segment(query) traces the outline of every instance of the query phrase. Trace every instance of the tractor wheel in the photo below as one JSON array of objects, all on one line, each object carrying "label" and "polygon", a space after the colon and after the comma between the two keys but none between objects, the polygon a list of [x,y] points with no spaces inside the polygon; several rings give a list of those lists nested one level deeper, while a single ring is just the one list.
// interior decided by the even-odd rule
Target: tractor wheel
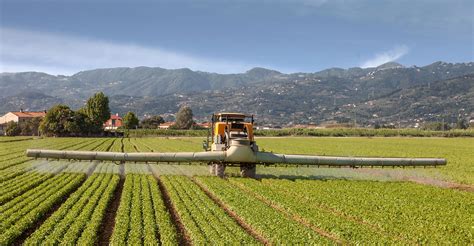
[{"label": "tractor wheel", "polygon": [[209,165],[209,171],[211,175],[216,175],[216,168],[217,164],[212,163],[210,164]]},{"label": "tractor wheel", "polygon": [[241,165],[240,167],[240,171],[241,177],[254,178],[256,177],[256,166],[255,164],[251,164],[249,165]]},{"label": "tractor wheel", "polygon": [[225,164],[214,164],[216,165],[215,174],[215,175],[219,177],[224,178],[225,174]]}]

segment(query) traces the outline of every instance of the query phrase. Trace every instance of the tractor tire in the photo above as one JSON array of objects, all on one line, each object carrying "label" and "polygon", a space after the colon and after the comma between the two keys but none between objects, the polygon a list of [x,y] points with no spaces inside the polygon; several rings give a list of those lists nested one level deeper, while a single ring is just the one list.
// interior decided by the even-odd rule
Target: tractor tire
[{"label": "tractor tire", "polygon": [[221,178],[224,178],[225,174],[225,164],[214,164],[216,165],[215,174],[217,176]]},{"label": "tractor tire", "polygon": [[241,165],[240,167],[240,171],[241,177],[252,178],[256,178],[256,165],[254,164],[250,164],[248,165]]},{"label": "tractor tire", "polygon": [[214,176],[217,175],[216,172],[216,168],[217,164],[212,163],[210,164],[209,165],[209,170],[210,174]]}]

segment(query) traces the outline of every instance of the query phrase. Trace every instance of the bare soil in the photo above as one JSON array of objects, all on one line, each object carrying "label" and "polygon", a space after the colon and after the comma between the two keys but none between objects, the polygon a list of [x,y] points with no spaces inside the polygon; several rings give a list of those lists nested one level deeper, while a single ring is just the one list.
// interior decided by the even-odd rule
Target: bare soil
[{"label": "bare soil", "polygon": [[179,245],[192,245],[191,239],[189,235],[187,233],[183,224],[182,223],[180,218],[177,212],[172,204],[170,197],[166,189],[163,184],[158,175],[154,173],[154,175],[157,180],[160,191],[164,200],[165,206],[169,213],[170,213],[172,221],[177,230],[178,234],[178,239]]},{"label": "bare soil", "polygon": [[104,219],[98,233],[98,245],[109,245],[110,239],[112,235],[115,225],[115,219],[120,202],[124,184],[125,179],[123,175],[123,168],[121,168],[120,180],[114,192],[113,197],[108,205],[106,210]]}]

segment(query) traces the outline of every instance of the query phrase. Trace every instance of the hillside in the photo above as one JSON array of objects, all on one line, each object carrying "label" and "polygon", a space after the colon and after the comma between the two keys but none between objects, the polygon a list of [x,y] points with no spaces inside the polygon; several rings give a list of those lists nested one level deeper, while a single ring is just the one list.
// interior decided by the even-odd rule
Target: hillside
[{"label": "hillside", "polygon": [[205,120],[206,116],[215,111],[240,111],[256,114],[262,124],[320,123],[325,121],[354,122],[368,124],[376,122],[387,123],[400,120],[407,124],[411,124],[417,120],[435,120],[442,116],[451,118],[456,116],[459,110],[468,115],[473,113],[473,85],[474,63],[453,63],[438,62],[422,67],[405,67],[396,63],[388,63],[375,68],[353,68],[347,69],[333,68],[313,73],[300,73],[286,74],[263,68],[255,68],[241,74],[220,74],[195,71],[188,69],[170,69],[144,67],[99,69],[80,72],[71,76],[56,76],[33,72],[0,74],[0,90],[10,92],[0,94],[0,113],[21,108],[32,110],[42,110],[56,103],[66,103],[75,108],[80,107],[88,97],[97,91],[103,91],[110,96],[112,111],[122,113],[135,110],[139,115],[152,114],[175,113],[180,105],[185,104],[191,105],[198,120]]}]

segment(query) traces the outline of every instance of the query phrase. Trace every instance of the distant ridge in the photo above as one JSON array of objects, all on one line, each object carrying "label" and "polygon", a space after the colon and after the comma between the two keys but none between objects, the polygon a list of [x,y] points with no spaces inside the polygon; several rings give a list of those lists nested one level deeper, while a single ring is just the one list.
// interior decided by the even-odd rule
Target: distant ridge
[{"label": "distant ridge", "polygon": [[[137,112],[141,116],[148,114],[162,114],[175,112],[180,105],[185,104],[192,106],[197,118],[202,120],[209,113],[222,110],[240,111],[257,114],[263,122],[282,124],[293,123],[317,123],[334,120],[339,122],[350,121],[354,114],[344,105],[356,105],[358,123],[369,123],[374,120],[387,121],[398,119],[400,115],[408,121],[415,117],[434,120],[439,115],[456,115],[460,109],[470,114],[474,105],[472,89],[472,74],[474,74],[474,63],[447,63],[442,61],[420,67],[415,66],[407,67],[395,62],[389,62],[373,68],[332,68],[312,73],[297,73],[287,74],[264,68],[253,68],[243,73],[223,74],[194,71],[187,68],[175,69],[167,69],[155,67],[135,67],[105,68],[83,71],[70,76],[55,76],[40,72],[0,73],[0,90],[8,93],[0,93],[0,113],[25,108],[33,110],[43,110],[57,103],[65,103],[77,108],[81,106],[89,96],[98,91],[104,91],[111,99],[111,106],[114,112],[124,113],[130,110]],[[404,98],[407,93],[421,97],[412,96],[408,105],[393,107],[395,101],[394,94]],[[427,88],[453,89],[439,97],[425,92]],[[464,84],[463,90],[458,90],[457,83]],[[435,86],[448,83],[451,87]],[[457,102],[452,102],[451,98],[459,98]],[[423,97],[437,98],[429,101]]]}]

